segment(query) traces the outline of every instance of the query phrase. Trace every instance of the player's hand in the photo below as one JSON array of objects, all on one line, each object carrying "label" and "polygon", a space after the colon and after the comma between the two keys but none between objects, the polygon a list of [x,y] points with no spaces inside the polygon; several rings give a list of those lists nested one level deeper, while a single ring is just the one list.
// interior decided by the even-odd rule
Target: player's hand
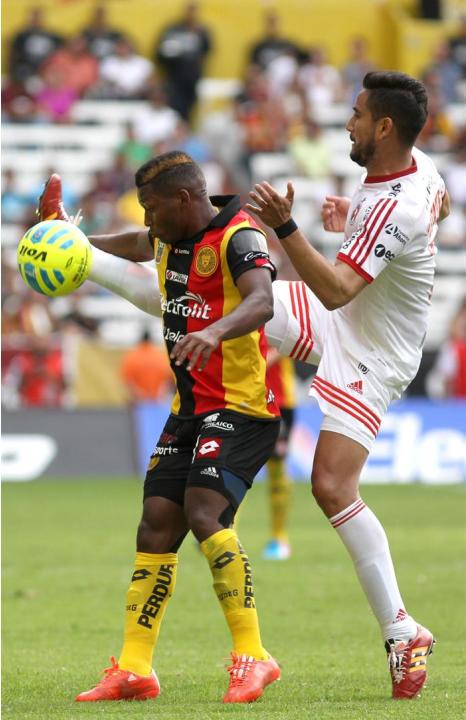
[{"label": "player's hand", "polygon": [[205,328],[204,330],[187,334],[187,335],[175,344],[171,351],[170,358],[174,360],[176,365],[179,366],[188,358],[187,370],[190,371],[194,369],[201,371],[204,369],[212,353],[218,345],[220,340],[217,334],[209,328]]},{"label": "player's hand", "polygon": [[351,202],[350,198],[334,196],[327,196],[322,206],[321,214],[324,230],[331,232],[343,232],[345,227],[346,220]]},{"label": "player's hand", "polygon": [[245,209],[259,217],[264,224],[272,228],[275,228],[285,223],[290,219],[294,198],[294,188],[291,182],[287,182],[287,191],[286,196],[282,196],[269,183],[264,181],[255,185],[254,190],[249,193],[250,198],[254,203],[246,203]]}]

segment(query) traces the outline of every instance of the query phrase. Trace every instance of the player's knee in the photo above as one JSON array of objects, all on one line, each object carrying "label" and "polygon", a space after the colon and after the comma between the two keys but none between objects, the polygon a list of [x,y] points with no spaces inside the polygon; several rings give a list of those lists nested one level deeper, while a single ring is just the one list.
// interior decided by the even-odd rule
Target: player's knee
[{"label": "player's knee", "polygon": [[311,477],[311,486],[313,495],[318,505],[324,509],[331,505],[338,502],[341,484],[335,474],[321,465],[314,465]]},{"label": "player's knee", "polygon": [[208,537],[211,533],[212,528],[215,524],[215,520],[212,516],[208,509],[199,505],[188,505],[185,508],[187,523],[192,532],[197,539]]}]

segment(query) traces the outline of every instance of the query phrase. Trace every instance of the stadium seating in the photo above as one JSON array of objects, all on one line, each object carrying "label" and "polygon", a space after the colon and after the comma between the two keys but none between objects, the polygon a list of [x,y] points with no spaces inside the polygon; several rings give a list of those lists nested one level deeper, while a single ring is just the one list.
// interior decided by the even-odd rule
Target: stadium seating
[{"label": "stadium seating", "polygon": [[[63,125],[41,124],[4,124],[2,128],[3,168],[15,170],[18,191],[25,193],[35,192],[51,169],[62,174],[71,191],[79,196],[89,190],[94,172],[110,166],[116,150],[125,137],[125,127],[147,104],[140,101],[102,101],[82,100],[75,105],[72,124]],[[251,158],[252,182],[267,179],[283,191],[290,178],[297,188],[294,215],[299,225],[328,258],[334,257],[341,238],[338,234],[324,233],[320,221],[320,206],[323,196],[333,191],[331,179],[311,179],[300,176],[293,160],[287,152],[275,153],[259,153]],[[444,247],[438,257],[438,276],[427,343],[429,350],[437,347],[444,337],[451,317],[464,292],[464,278],[466,271],[466,248],[451,250]],[[348,114],[347,105],[336,105],[318,111],[317,119],[323,126],[323,136],[331,151],[331,172],[342,179],[344,194],[351,194],[362,170],[350,160],[348,153],[348,134],[344,127]],[[98,295],[79,300],[85,314],[89,313],[100,320],[106,337],[118,341],[136,336],[144,315],[118,298]],[[239,90],[238,80],[203,80],[201,92],[201,109],[216,108],[201,118],[200,127],[214,149],[220,140],[225,148],[224,135],[226,126],[234,128],[226,104]],[[2,245],[13,249],[22,233],[21,228],[14,225],[3,225]],[[456,125],[466,124],[466,103],[449,107],[449,115]],[[441,172],[449,162],[449,154],[440,154],[434,158]],[[206,168],[210,187],[219,181],[217,168]],[[125,317],[125,324],[118,326],[116,319]]]}]

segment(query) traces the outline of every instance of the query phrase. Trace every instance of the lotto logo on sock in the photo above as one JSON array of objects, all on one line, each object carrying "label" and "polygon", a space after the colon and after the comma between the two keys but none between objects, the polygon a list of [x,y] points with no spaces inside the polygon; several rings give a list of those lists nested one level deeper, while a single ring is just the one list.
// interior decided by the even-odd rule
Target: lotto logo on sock
[{"label": "lotto logo on sock", "polygon": [[144,580],[146,578],[150,575],[151,575],[151,572],[146,569],[139,569],[134,572],[132,578],[132,582],[140,580]]},{"label": "lotto logo on sock", "polygon": [[232,552],[226,551],[218,557],[215,560],[211,566],[216,569],[221,569],[233,561],[236,555]]},{"label": "lotto logo on sock", "polygon": [[195,458],[202,458],[206,457],[213,458],[218,457],[220,453],[222,442],[221,438],[204,438],[200,441]]}]

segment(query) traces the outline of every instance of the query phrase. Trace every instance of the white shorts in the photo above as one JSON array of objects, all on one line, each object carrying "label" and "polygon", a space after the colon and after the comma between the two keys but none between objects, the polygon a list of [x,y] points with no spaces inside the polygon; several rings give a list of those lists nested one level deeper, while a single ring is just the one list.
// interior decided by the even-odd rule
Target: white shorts
[{"label": "white shorts", "polygon": [[367,349],[361,347],[357,353],[353,345],[351,354],[338,335],[337,315],[326,309],[306,285],[302,282],[276,281],[274,285],[274,317],[265,326],[268,342],[277,348],[281,354],[318,366],[317,372],[312,382],[309,394],[317,401],[324,417],[321,429],[343,434],[361,444],[369,451],[378,432],[382,418],[392,400],[399,396],[404,388],[395,382],[383,383],[384,370],[372,356],[366,367],[359,359],[368,357]]}]

